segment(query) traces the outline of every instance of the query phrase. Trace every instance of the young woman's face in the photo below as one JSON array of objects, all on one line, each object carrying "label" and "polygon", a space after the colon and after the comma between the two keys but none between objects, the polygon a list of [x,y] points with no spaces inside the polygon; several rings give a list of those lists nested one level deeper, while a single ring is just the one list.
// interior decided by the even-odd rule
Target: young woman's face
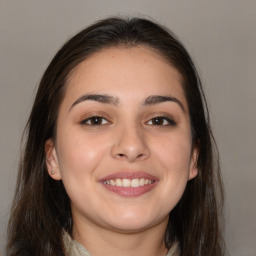
[{"label": "young woman's face", "polygon": [[49,140],[46,145],[47,164],[50,176],[56,180],[61,179],[70,198],[74,221],[85,222],[105,228],[125,232],[147,229],[155,225],[166,225],[169,213],[181,198],[188,180],[194,178],[197,174],[196,162],[197,151],[192,149],[191,129],[187,104],[181,84],[182,80],[180,74],[157,53],[147,47],[135,47],[131,48],[113,48],[102,50],[80,64],[73,72],[68,82],[65,96],[59,110],[56,144]]}]

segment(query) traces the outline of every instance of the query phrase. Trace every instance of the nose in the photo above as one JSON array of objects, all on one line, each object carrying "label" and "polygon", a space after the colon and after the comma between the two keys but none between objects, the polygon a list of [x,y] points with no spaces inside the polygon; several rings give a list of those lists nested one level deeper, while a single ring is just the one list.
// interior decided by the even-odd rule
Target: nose
[{"label": "nose", "polygon": [[124,160],[125,160],[131,163],[136,161],[140,161],[145,160],[150,157],[150,151],[148,146],[148,142],[146,138],[145,134],[136,127],[129,127],[124,128],[120,128],[120,131],[117,131],[112,149],[112,155],[115,159]]}]

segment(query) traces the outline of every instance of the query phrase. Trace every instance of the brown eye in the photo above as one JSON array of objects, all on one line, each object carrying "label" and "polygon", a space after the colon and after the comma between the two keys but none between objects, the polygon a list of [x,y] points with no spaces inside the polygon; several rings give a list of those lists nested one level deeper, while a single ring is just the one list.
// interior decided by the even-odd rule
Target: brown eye
[{"label": "brown eye", "polygon": [[103,125],[108,124],[108,120],[107,120],[104,118],[100,116],[93,116],[88,118],[87,118],[80,123],[83,125],[90,125],[94,126],[99,125]]},{"label": "brown eye", "polygon": [[167,117],[158,116],[160,117],[155,117],[148,121],[147,123],[148,125],[163,126],[171,125],[174,126],[176,125],[176,122],[173,120]]}]

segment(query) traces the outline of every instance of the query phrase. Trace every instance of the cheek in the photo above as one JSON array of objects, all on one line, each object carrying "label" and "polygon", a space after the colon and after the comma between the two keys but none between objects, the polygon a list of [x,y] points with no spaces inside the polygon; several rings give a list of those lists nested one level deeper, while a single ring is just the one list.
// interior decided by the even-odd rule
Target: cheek
[{"label": "cheek", "polygon": [[175,171],[175,169],[180,170],[182,170],[182,172],[186,172],[187,170],[188,169],[184,167],[189,167],[190,160],[191,154],[191,148],[192,148],[190,136],[187,135],[189,134],[178,133],[173,136],[164,138],[163,139],[158,145],[157,152],[160,159],[161,157],[161,162],[169,169]]},{"label": "cheek", "polygon": [[165,172],[167,178],[165,179],[166,185],[166,190],[172,190],[172,194],[173,193],[183,194],[182,193],[185,187],[189,178],[190,169],[191,147],[191,141],[190,137],[186,134],[181,134],[168,138],[166,138],[159,146],[156,152],[160,164],[162,168]]},{"label": "cheek", "polygon": [[81,202],[87,201],[88,202],[94,203],[94,196],[86,192],[90,191],[94,191],[97,178],[97,171],[98,167],[103,160],[107,150],[106,144],[102,143],[99,138],[94,137],[93,141],[91,136],[86,136],[82,133],[77,134],[69,132],[73,135],[64,134],[67,136],[60,136],[58,146],[58,158],[62,181],[67,193],[72,201],[72,205],[76,205],[78,208],[82,208]]},{"label": "cheek", "polygon": [[61,175],[63,180],[74,179],[78,181],[83,177],[90,177],[90,180],[93,179],[95,170],[102,160],[107,151],[106,144],[102,143],[101,139],[96,137],[92,140],[91,137],[82,133],[77,134],[70,132],[71,135],[63,134],[67,136],[60,136],[58,147],[58,156]]}]

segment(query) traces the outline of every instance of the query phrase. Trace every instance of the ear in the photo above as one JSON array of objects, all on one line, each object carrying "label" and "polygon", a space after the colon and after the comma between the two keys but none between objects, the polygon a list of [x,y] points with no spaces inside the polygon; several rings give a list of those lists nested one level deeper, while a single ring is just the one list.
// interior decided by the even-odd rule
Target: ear
[{"label": "ear", "polygon": [[54,143],[52,139],[48,139],[45,143],[45,148],[46,162],[46,166],[47,168],[49,176],[55,180],[61,180],[61,175],[58,160],[56,150]]},{"label": "ear", "polygon": [[189,180],[193,179],[194,178],[198,175],[198,166],[197,168],[198,157],[199,151],[198,147],[195,146],[192,151],[191,156],[190,163]]}]

